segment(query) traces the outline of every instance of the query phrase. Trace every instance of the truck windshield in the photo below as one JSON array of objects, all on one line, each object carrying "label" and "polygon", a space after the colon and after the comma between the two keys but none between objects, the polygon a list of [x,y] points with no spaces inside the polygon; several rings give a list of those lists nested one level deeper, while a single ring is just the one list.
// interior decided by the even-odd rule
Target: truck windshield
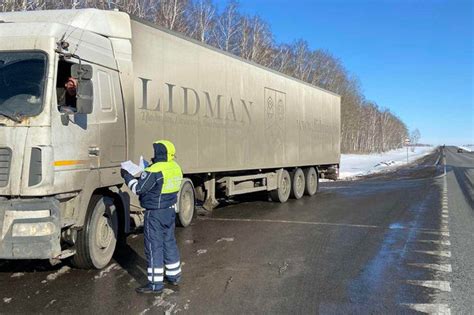
[{"label": "truck windshield", "polygon": [[20,122],[22,117],[38,115],[41,112],[44,99],[44,88],[47,65],[47,58],[46,54],[39,52],[0,52],[0,114],[16,121]]}]

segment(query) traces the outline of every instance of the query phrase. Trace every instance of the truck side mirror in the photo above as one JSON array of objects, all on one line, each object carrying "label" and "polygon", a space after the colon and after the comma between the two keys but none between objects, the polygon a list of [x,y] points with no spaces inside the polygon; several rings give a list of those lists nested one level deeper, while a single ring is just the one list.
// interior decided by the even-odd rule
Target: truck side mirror
[{"label": "truck side mirror", "polygon": [[74,64],[71,68],[71,73],[72,77],[76,78],[78,83],[77,90],[77,102],[76,106],[77,110],[76,113],[84,114],[88,114],[92,113],[93,109],[93,86],[91,81],[93,72],[92,66],[88,65],[80,64]]},{"label": "truck side mirror", "polygon": [[93,71],[92,66],[84,64],[73,64],[71,68],[71,76],[78,79],[87,80],[91,80],[93,75]]},{"label": "truck side mirror", "polygon": [[78,80],[77,95],[77,100],[76,104],[77,112],[75,113],[86,114],[91,114],[93,110],[93,88],[92,81],[88,80]]}]

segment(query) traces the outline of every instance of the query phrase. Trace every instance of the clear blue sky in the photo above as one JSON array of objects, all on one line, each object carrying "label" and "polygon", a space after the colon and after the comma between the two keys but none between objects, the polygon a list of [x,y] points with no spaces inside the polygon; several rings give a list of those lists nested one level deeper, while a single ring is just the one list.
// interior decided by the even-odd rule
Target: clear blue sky
[{"label": "clear blue sky", "polygon": [[[270,24],[277,42],[291,42],[300,38],[307,40],[312,49],[325,49],[341,60],[347,69],[359,78],[366,98],[390,109],[404,121],[410,130],[416,128],[420,129],[422,142],[437,144],[474,144],[474,111],[473,92],[474,54],[473,45],[474,26],[473,21],[474,9],[472,0],[318,0],[240,0],[241,12],[259,15]],[[226,0],[216,0],[220,10],[224,7]]]}]

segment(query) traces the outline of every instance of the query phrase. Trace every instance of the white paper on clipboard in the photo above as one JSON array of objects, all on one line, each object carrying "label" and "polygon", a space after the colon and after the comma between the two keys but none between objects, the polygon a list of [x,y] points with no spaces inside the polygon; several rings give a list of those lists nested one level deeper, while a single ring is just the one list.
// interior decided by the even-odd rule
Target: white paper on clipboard
[{"label": "white paper on clipboard", "polygon": [[121,163],[121,167],[129,173],[135,176],[139,174],[144,171],[145,166],[144,161],[142,156],[141,155],[139,165],[137,165],[131,161],[129,160]]}]

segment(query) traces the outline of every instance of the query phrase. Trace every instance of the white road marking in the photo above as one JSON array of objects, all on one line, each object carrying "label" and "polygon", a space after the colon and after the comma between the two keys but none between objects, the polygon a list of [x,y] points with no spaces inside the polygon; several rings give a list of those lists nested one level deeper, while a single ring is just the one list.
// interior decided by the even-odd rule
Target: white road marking
[{"label": "white road marking", "polygon": [[446,257],[448,258],[451,257],[451,252],[449,251],[432,251],[416,250],[415,252],[423,253],[426,254],[435,256]]},{"label": "white road marking", "polygon": [[401,304],[413,310],[429,314],[446,315],[450,315],[450,309],[448,305],[446,304]]},{"label": "white road marking", "polygon": [[341,223],[319,222],[298,221],[282,220],[258,219],[243,219],[221,218],[211,218],[203,217],[202,220],[213,221],[223,221],[240,222],[273,223],[296,224],[311,225],[334,226],[352,227],[363,228],[367,228],[382,229],[383,227],[378,226],[374,225],[370,225],[348,224]]},{"label": "white road marking", "polygon": [[443,231],[439,232],[429,231],[425,231],[421,233],[423,233],[436,235],[440,235],[443,236],[448,237],[450,236],[449,232]]},{"label": "white road marking", "polygon": [[445,292],[450,292],[451,290],[450,284],[448,281],[428,280],[407,280],[407,283],[411,285],[422,286],[424,287],[436,289]]},{"label": "white road marking", "polygon": [[408,265],[412,266],[417,267],[435,270],[437,271],[448,272],[452,272],[452,268],[451,264],[432,264],[414,263],[409,263]]},{"label": "white road marking", "polygon": [[451,244],[449,240],[417,240],[418,242],[427,243],[442,245],[450,246]]},{"label": "white road marking", "polygon": [[[439,234],[432,232],[424,232],[431,234],[441,235],[446,238],[449,238],[448,210],[447,181],[446,176],[444,176],[443,181],[441,208],[442,208],[441,221],[441,226]],[[405,303],[404,306],[416,311],[431,314],[450,314],[450,309],[448,304],[409,304]],[[407,283],[411,285],[433,288],[445,292],[451,292],[450,281],[428,280],[407,280]],[[416,267],[429,269],[444,272],[452,272],[452,268],[451,264],[438,264],[416,263],[409,263],[408,265]],[[451,251],[432,251],[416,250],[415,252],[441,257],[451,257]],[[420,242],[434,244],[444,246],[451,246],[449,239],[442,239],[440,240],[417,240]],[[444,175],[446,175],[446,161],[443,157],[444,171]]]},{"label": "white road marking", "polygon": [[217,221],[240,222],[263,223],[269,223],[292,224],[310,225],[329,226],[351,227],[360,228],[365,228],[387,230],[391,229],[391,230],[395,229],[415,231],[419,231],[421,233],[425,233],[437,235],[445,236],[449,237],[449,233],[445,231],[440,231],[431,229],[419,228],[414,228],[401,226],[393,227],[387,227],[372,225],[350,224],[341,223],[321,222],[300,221],[282,220],[260,219],[247,219],[225,218],[220,218],[202,217],[201,220],[208,221]]}]

